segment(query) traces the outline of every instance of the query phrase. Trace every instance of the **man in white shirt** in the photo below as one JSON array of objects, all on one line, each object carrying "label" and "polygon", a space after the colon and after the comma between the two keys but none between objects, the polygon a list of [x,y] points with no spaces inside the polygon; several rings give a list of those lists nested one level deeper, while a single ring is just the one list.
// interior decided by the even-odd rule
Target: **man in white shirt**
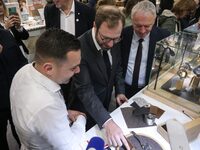
[{"label": "man in white shirt", "polygon": [[36,43],[35,62],[32,63],[25,66],[17,72],[12,82],[10,93],[11,105],[11,110],[14,123],[22,145],[21,149],[54,150],[70,150],[74,149],[78,150],[81,149],[81,141],[83,140],[85,132],[85,125],[86,121],[85,114],[77,111],[67,110],[62,94],[61,89],[59,84],[66,83],[69,81],[72,76],[80,71],[79,65],[81,57],[79,41],[72,35],[60,29],[51,29],[43,33],[39,38]]}]

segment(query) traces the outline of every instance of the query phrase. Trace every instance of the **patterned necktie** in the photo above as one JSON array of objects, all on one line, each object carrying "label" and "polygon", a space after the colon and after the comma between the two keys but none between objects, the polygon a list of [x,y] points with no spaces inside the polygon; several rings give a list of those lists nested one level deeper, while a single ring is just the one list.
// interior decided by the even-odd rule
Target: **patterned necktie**
[{"label": "patterned necktie", "polygon": [[135,61],[134,69],[132,79],[132,86],[137,87],[138,87],[138,83],[139,77],[140,67],[142,55],[142,42],[145,40],[141,39],[137,42],[139,42],[136,56]]}]

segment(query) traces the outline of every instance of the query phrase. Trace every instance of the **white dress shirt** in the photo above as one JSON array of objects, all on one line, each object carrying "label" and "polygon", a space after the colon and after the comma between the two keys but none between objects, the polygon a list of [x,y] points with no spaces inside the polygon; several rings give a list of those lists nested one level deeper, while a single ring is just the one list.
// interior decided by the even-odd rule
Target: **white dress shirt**
[{"label": "white dress shirt", "polygon": [[[137,50],[139,42],[140,36],[139,38],[135,32],[133,35],[131,46],[129,57],[127,69],[125,79],[125,83],[129,85],[132,85],[132,79],[134,68]],[[142,49],[142,56],[140,68],[139,77],[138,86],[141,87],[145,85],[146,70],[148,54],[149,46],[149,33],[144,39],[144,41],[142,43],[143,48]]]},{"label": "white dress shirt", "polygon": [[68,119],[68,114],[65,103],[63,97],[60,92],[60,86],[56,83],[45,76],[36,70],[33,66],[33,64],[27,64],[17,72],[13,80],[11,87],[10,93],[11,105],[11,109],[12,115],[16,130],[19,136],[22,145],[21,149],[26,150],[32,149],[39,150],[77,150],[81,149],[81,143],[85,137],[85,127],[86,121],[85,117],[80,115],[70,128],[70,122]]},{"label": "white dress shirt", "polygon": [[61,29],[63,29],[63,30],[68,32],[74,35],[75,35],[75,9],[74,0],[73,1],[71,9],[68,14],[65,14],[64,11],[63,12],[60,8],[61,13],[59,14],[61,14],[60,17],[60,21]]}]

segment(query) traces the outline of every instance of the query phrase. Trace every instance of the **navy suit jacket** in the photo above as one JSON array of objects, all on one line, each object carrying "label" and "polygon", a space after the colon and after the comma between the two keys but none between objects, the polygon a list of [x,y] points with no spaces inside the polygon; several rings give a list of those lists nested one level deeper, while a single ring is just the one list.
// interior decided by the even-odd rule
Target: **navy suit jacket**
[{"label": "navy suit jacket", "polygon": [[3,51],[0,54],[0,109],[3,110],[10,110],[10,107],[9,92],[12,79],[17,71],[24,65],[28,62],[27,61],[21,52],[16,42],[16,41],[9,31],[2,29],[0,29],[0,43],[3,47]]},{"label": "navy suit jacket", "polygon": [[112,56],[112,68],[110,77],[109,79],[106,72],[106,68],[103,57],[100,50],[98,51],[94,43],[92,37],[92,33],[90,29],[89,31],[85,33],[80,37],[81,47],[81,56],[80,73],[75,75],[74,80],[74,85],[76,93],[75,94],[79,99],[74,99],[76,104],[83,108],[83,105],[86,110],[92,117],[100,127],[104,124],[106,120],[110,118],[109,112],[107,111],[110,103],[113,86],[115,86],[115,94],[124,94],[125,92],[124,85],[124,81],[122,77],[122,72],[120,55],[121,55],[120,49],[120,45],[116,44],[110,51]]},{"label": "navy suit jacket", "polygon": [[[150,34],[149,48],[148,53],[147,63],[146,74],[145,85],[147,85],[148,84],[151,71],[153,59],[154,58],[154,54],[155,50],[156,42],[159,41],[164,38],[170,35],[170,32],[164,29],[159,28],[154,26],[151,31]],[[123,76],[125,77],[127,69],[129,56],[132,40],[133,35],[134,31],[132,26],[128,26],[123,30],[122,35],[123,38],[121,42],[121,46],[122,60],[123,72]]]},{"label": "navy suit jacket", "polygon": [[[76,0],[75,1],[75,36],[78,37],[88,30],[92,28],[94,20],[95,14],[95,13],[94,9],[90,8],[84,4],[76,1]],[[44,12],[45,20],[47,29],[50,28],[54,27],[55,28],[59,28],[60,30],[60,10],[57,8],[56,8],[55,4],[48,4],[50,5],[46,5]]]}]

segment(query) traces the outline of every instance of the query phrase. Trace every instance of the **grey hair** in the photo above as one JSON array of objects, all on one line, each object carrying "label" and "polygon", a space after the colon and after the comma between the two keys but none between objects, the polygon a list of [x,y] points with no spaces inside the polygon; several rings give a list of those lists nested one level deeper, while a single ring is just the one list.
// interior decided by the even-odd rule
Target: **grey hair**
[{"label": "grey hair", "polygon": [[136,12],[140,11],[145,12],[143,13],[150,12],[156,19],[156,8],[154,4],[148,0],[143,0],[145,1],[138,2],[132,9],[131,14],[131,18],[133,18],[133,16]]}]

